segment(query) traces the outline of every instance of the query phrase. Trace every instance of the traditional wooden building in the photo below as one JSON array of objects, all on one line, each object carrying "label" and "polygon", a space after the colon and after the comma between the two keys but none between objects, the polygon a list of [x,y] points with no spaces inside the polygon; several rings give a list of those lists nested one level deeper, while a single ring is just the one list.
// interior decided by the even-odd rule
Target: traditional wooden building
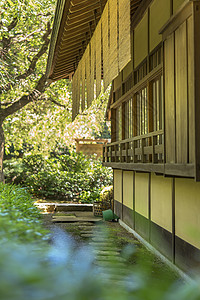
[{"label": "traditional wooden building", "polygon": [[90,105],[93,99],[100,93],[103,79],[105,90],[112,81],[111,97],[109,101],[108,110],[112,126],[112,142],[104,146],[103,164],[113,168],[114,180],[114,210],[121,220],[150,243],[171,261],[185,270],[197,265],[200,257],[200,83],[200,0],[194,0],[58,0],[47,68],[48,75],[51,80],[73,76],[73,117]]}]

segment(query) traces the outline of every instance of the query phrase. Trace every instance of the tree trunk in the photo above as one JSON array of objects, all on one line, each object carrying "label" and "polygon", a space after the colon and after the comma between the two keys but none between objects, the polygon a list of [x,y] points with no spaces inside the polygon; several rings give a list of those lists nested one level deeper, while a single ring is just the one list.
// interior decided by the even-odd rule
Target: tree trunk
[{"label": "tree trunk", "polygon": [[5,140],[3,127],[1,122],[0,124],[0,182],[4,182],[5,180],[4,181],[3,165],[4,150]]}]

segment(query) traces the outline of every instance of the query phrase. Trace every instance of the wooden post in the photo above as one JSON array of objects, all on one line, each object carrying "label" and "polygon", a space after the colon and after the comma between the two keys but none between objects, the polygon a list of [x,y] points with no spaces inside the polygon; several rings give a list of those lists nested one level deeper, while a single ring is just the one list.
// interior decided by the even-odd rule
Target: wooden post
[{"label": "wooden post", "polygon": [[136,136],[137,136],[137,98],[135,94],[133,97],[133,137]]},{"label": "wooden post", "polygon": [[111,143],[116,141],[116,111],[115,109],[111,109]]},{"label": "wooden post", "polygon": [[199,56],[200,50],[200,42],[199,44],[200,36],[200,6],[199,2],[195,3],[194,1],[193,3],[194,23],[194,76],[195,84],[194,90],[195,108],[195,164],[196,168],[195,173],[195,177],[196,181],[200,181],[200,116],[200,100],[199,102],[200,96],[200,54]]},{"label": "wooden post", "polygon": [[141,141],[141,145],[142,153],[141,162],[143,163],[147,162],[146,161],[144,153],[144,148],[146,144],[145,139],[146,138],[142,138]]},{"label": "wooden post", "polygon": [[158,163],[158,156],[155,152],[155,145],[157,145],[157,136],[153,136],[152,139],[153,144],[152,142],[153,149],[153,153],[152,162],[154,163]]},{"label": "wooden post", "polygon": [[153,90],[152,83],[148,82],[147,85],[147,93],[148,105],[147,103],[148,107],[148,132],[153,132]]}]

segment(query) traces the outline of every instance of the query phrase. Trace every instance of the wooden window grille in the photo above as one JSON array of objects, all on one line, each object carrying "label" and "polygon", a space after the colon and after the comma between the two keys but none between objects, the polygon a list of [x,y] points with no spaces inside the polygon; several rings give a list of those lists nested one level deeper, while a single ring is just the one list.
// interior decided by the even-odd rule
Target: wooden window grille
[{"label": "wooden window grille", "polygon": [[116,110],[116,141],[118,141],[122,140],[122,108],[120,105]]},{"label": "wooden window grille", "polygon": [[162,60],[162,49],[160,46],[156,51],[152,52],[154,53],[150,55],[149,60],[149,70],[151,71],[161,64]]},{"label": "wooden window grille", "polygon": [[123,95],[129,91],[133,86],[133,74],[132,72],[124,82],[123,81],[122,88],[122,95]]},{"label": "wooden window grille", "polygon": [[142,80],[147,74],[147,60],[145,60],[141,66],[136,70],[134,72],[134,84],[136,84]]},{"label": "wooden window grille", "polygon": [[133,102],[132,98],[130,99],[129,100],[125,102],[125,125],[124,123],[125,127],[125,139],[128,139],[132,137],[133,135]]},{"label": "wooden window grille", "polygon": [[113,94],[113,101],[115,102],[120,99],[122,95],[122,91],[121,87],[117,89]]}]

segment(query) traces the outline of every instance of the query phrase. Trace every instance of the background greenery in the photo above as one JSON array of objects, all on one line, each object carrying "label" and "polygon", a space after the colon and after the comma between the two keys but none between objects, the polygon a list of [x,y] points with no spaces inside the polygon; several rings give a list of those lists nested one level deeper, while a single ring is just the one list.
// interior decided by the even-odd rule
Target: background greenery
[{"label": "background greenery", "polygon": [[54,152],[48,155],[38,154],[28,154],[21,158],[8,160],[4,162],[4,167],[6,182],[19,184],[26,187],[34,196],[39,197],[56,200],[69,201],[80,201],[89,203],[99,199],[101,190],[105,187],[112,184],[112,170],[102,166],[101,159],[97,159],[96,156],[88,157],[80,153],[75,153],[73,151],[67,154],[58,154]]}]

